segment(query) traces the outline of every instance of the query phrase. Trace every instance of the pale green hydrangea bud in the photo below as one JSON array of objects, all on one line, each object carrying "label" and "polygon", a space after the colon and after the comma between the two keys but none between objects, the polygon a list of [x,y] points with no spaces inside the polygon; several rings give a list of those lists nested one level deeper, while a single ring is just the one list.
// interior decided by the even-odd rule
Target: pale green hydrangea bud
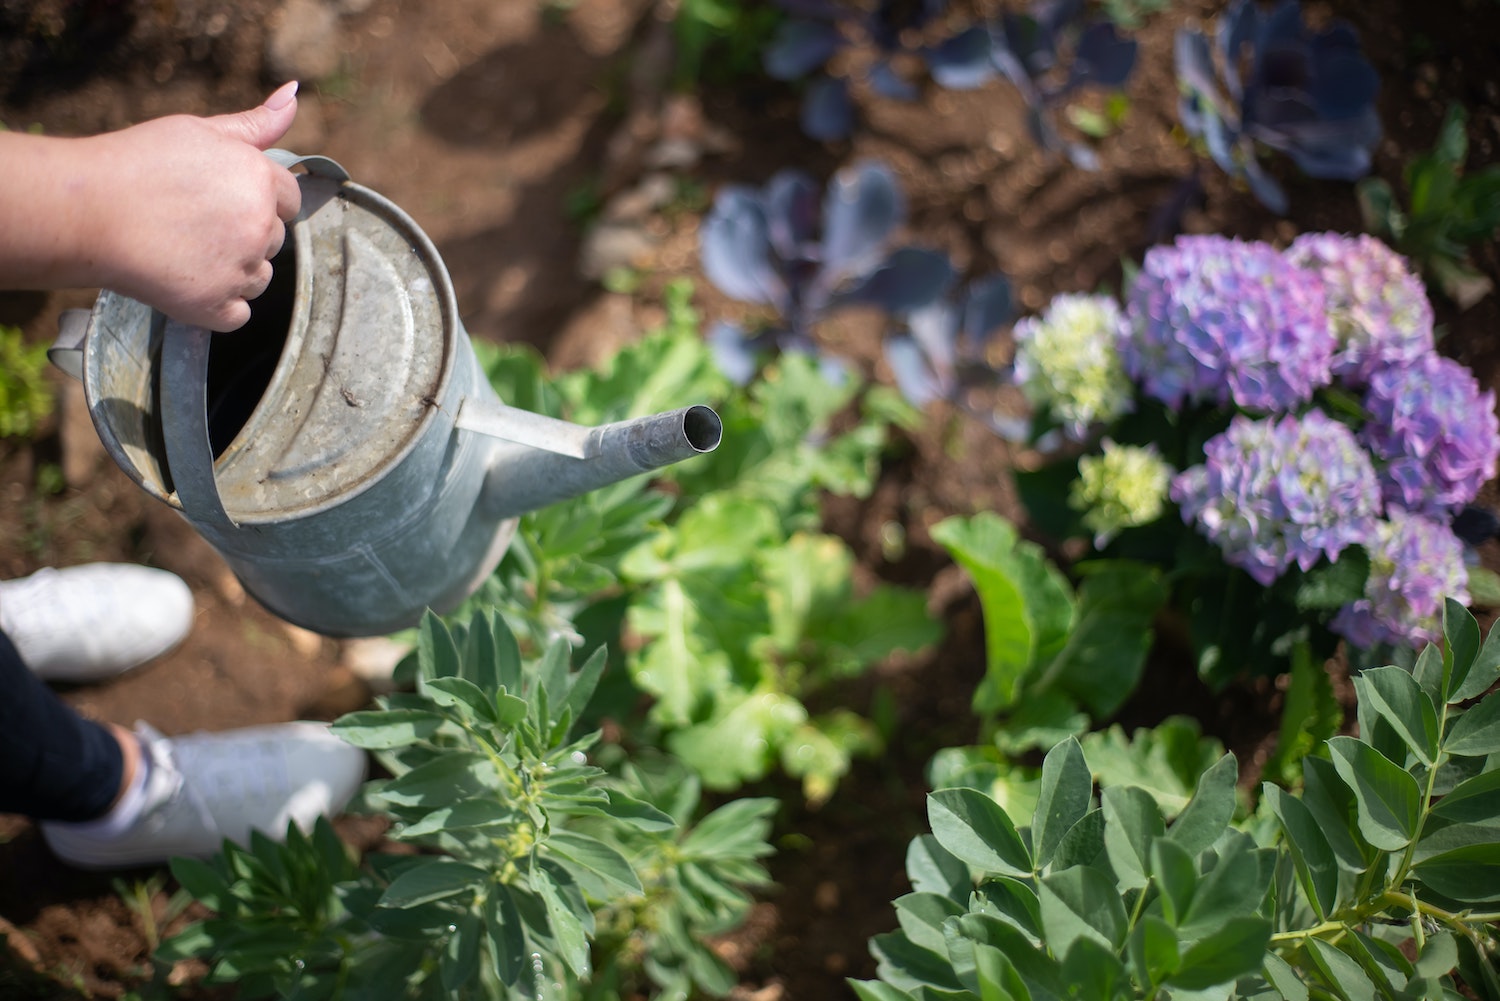
[{"label": "pale green hydrangea bud", "polygon": [[1081,457],[1078,464],[1079,477],[1071,484],[1069,505],[1083,514],[1083,525],[1095,533],[1095,546],[1101,548],[1123,529],[1148,524],[1162,515],[1174,470],[1150,447],[1119,445],[1109,439],[1103,439],[1101,454]]},{"label": "pale green hydrangea bud", "polygon": [[1053,298],[1040,317],[1025,317],[1013,327],[1016,344],[1015,376],[1032,405],[1046,408],[1071,439],[1081,442],[1092,424],[1114,420],[1131,409],[1133,386],[1124,369],[1118,347],[1125,330],[1123,314],[1117,302],[1110,297],[1067,293]]}]

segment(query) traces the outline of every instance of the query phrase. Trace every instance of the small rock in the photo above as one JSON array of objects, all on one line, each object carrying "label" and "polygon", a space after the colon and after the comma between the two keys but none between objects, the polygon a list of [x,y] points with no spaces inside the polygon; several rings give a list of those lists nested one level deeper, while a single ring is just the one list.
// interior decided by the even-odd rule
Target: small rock
[{"label": "small rock", "polygon": [[317,0],[289,0],[272,19],[267,37],[265,58],[268,74],[277,79],[298,79],[304,82],[326,78],[337,70],[342,47],[339,43],[338,13],[334,6]]},{"label": "small rock", "polygon": [[601,222],[590,229],[584,241],[580,256],[580,272],[589,280],[598,280],[616,269],[641,267],[648,259],[659,243],[640,224],[629,222]]}]

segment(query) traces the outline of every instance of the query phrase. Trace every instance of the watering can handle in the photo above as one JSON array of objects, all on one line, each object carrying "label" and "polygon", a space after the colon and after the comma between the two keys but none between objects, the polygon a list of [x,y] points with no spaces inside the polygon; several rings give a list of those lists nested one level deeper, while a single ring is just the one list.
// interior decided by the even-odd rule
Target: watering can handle
[{"label": "watering can handle", "polygon": [[152,323],[165,323],[161,352],[161,419],[168,469],[182,509],[195,520],[226,531],[237,527],[224,508],[214,476],[207,416],[208,366],[212,333],[205,328],[189,326],[155,313]]},{"label": "watering can handle", "polygon": [[264,151],[266,156],[289,170],[299,165],[305,166],[310,174],[343,182],[349,180],[350,176],[346,169],[333,159],[319,155],[299,155],[283,149],[273,148]]}]

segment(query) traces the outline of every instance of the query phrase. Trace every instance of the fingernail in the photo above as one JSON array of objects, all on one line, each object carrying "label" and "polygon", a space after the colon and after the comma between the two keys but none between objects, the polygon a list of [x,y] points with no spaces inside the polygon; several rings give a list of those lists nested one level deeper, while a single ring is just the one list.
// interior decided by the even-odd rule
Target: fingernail
[{"label": "fingernail", "polygon": [[298,88],[298,81],[293,80],[284,84],[269,96],[264,103],[266,107],[272,110],[280,110],[286,106],[295,98]]}]

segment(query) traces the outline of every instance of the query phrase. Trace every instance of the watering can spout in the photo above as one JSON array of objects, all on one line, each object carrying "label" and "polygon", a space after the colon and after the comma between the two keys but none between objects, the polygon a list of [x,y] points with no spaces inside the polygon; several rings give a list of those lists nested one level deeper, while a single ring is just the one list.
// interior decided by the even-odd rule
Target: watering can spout
[{"label": "watering can spout", "polygon": [[458,414],[457,427],[503,440],[490,463],[479,505],[487,517],[510,518],[715,449],[722,438],[722,420],[710,407],[699,405],[590,428],[512,407],[490,400],[468,399]]}]

